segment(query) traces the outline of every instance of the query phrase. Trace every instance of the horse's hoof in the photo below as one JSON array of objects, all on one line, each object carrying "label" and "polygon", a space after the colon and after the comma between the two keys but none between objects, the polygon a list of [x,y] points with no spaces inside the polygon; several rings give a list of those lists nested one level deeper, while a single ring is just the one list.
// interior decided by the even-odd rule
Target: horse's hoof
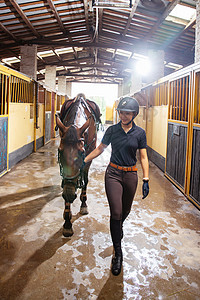
[{"label": "horse's hoof", "polygon": [[87,207],[81,207],[80,210],[80,214],[85,215],[89,214],[88,213],[88,211]]},{"label": "horse's hoof", "polygon": [[73,229],[71,228],[67,229],[63,227],[63,236],[66,237],[71,237],[74,233]]}]

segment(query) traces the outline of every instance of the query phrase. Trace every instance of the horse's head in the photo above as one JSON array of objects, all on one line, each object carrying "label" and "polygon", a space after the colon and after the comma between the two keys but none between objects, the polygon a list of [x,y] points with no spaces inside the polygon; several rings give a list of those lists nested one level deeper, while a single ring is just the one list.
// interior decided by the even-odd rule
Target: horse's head
[{"label": "horse's head", "polygon": [[[90,123],[90,119],[89,118],[81,128],[77,128],[74,124],[67,127],[62,123],[58,116],[56,116],[56,123],[60,131],[61,140],[59,148],[59,159],[61,171],[62,176],[64,181],[63,192],[67,197],[71,199],[71,203],[76,197],[75,192],[77,179],[80,173],[80,169],[83,163],[84,155],[84,141],[83,134],[88,127]],[[67,189],[66,194],[65,189]]]}]

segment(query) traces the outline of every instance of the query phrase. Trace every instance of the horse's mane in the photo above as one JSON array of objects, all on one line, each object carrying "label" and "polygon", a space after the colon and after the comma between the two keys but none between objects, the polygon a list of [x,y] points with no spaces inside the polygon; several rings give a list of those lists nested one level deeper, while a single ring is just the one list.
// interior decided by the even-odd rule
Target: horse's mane
[{"label": "horse's mane", "polygon": [[73,105],[75,104],[78,99],[82,98],[84,102],[87,107],[87,109],[93,113],[94,114],[97,121],[97,122],[101,123],[101,118],[100,120],[101,115],[100,110],[98,106],[95,102],[88,99],[86,99],[84,94],[80,93],[75,98],[66,100],[62,106],[60,113],[60,118],[63,123],[64,120],[67,112],[72,109]]}]

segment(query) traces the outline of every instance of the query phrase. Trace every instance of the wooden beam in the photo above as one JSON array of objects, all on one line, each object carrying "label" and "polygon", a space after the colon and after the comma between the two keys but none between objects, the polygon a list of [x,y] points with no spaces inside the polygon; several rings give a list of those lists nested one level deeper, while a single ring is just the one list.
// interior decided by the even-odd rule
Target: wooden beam
[{"label": "wooden beam", "polygon": [[131,23],[133,17],[135,13],[137,7],[140,0],[135,0],[130,13],[128,19],[126,26],[122,34],[124,36],[125,36],[128,30]]},{"label": "wooden beam", "polygon": [[88,14],[88,1],[87,0],[83,0],[84,8],[85,16],[86,26],[88,33],[90,31],[89,27]]},{"label": "wooden beam", "polygon": [[149,40],[155,32],[159,27],[160,25],[166,18],[169,14],[175,7],[180,1],[181,0],[172,0],[170,4],[168,4],[167,8],[165,10],[162,14],[161,16],[152,28],[146,35],[143,39],[145,40]]},{"label": "wooden beam", "polygon": [[13,40],[17,42],[18,42],[18,41],[14,35],[0,22],[0,28]]},{"label": "wooden beam", "polygon": [[[60,17],[54,4],[52,1],[53,0],[47,0],[48,3],[56,19],[57,20],[60,27],[63,32],[67,37],[70,43],[71,41],[72,43],[72,39],[70,35],[70,32],[67,30],[65,28]],[[73,46],[72,49],[73,49],[75,58],[77,58],[77,53],[75,49],[74,48]]]},{"label": "wooden beam", "polygon": [[190,21],[181,31],[170,39],[165,43],[164,43],[162,47],[164,50],[168,47],[174,42],[176,41],[183,35],[188,31],[195,25],[196,21],[196,17]]},{"label": "wooden beam", "polygon": [[63,62],[62,61],[61,57],[57,54],[56,50],[52,47],[51,48],[52,50],[55,55],[59,61],[59,62]]},{"label": "wooden beam", "polygon": [[46,65],[46,63],[44,59],[38,55],[37,54],[37,58],[41,61]]},{"label": "wooden beam", "polygon": [[[126,43],[124,38],[124,43],[120,41],[105,43],[98,43],[92,42],[94,43],[84,42],[77,42],[71,43],[63,41],[57,41],[59,42],[51,41],[44,41],[41,39],[37,39],[37,41],[33,40],[26,41],[27,44],[32,44],[48,46],[50,45],[54,47],[58,46],[65,47],[78,47],[89,48],[93,47],[98,48],[104,48],[123,49],[132,52],[134,49],[134,47],[137,47],[141,45],[141,48],[144,48],[144,43],[143,45],[141,41],[134,41],[133,43],[133,39],[129,38],[126,38],[128,42]],[[4,49],[3,48],[9,47],[9,45],[5,45],[5,46],[6,47],[2,46],[0,48]],[[16,46],[16,44],[12,44],[11,47]],[[105,34],[105,36],[111,35],[109,34]],[[117,35],[116,35],[116,36],[120,37]],[[131,42],[132,40],[132,44]]]},{"label": "wooden beam", "polygon": [[60,17],[54,4],[51,0],[46,0],[51,9],[51,10],[53,13],[60,27],[64,33],[65,35],[69,34],[65,28]]},{"label": "wooden beam", "polygon": [[99,27],[98,25],[99,29],[99,35],[101,33],[102,29],[103,25],[102,27],[103,21],[103,8],[98,8],[98,17]]},{"label": "wooden beam", "polygon": [[[75,60],[64,60],[59,62],[55,62],[51,63],[49,61],[48,65],[56,66],[71,67],[76,67],[84,69],[85,68],[97,68],[118,69],[124,66],[124,69],[130,67],[130,62],[126,63],[127,62],[121,62],[109,60],[105,58],[100,60],[108,61],[110,64],[111,65],[106,65],[98,63],[97,64],[93,63],[81,64],[80,62],[81,60],[77,59],[77,63],[73,61]],[[85,58],[85,60],[82,58],[82,61],[87,61],[88,60],[92,58]]]},{"label": "wooden beam", "polygon": [[77,77],[81,77],[92,78],[96,77],[97,78],[112,78],[110,79],[115,78],[125,78],[125,76],[119,75],[121,76],[115,75],[116,76],[106,75],[101,75],[87,74],[71,73],[72,74],[66,73],[62,73],[59,75],[58,73],[58,76]]},{"label": "wooden beam", "polygon": [[36,36],[39,38],[41,37],[32,25],[28,18],[26,16],[23,11],[19,5],[16,1],[17,0],[9,0],[9,1],[12,5],[14,8],[18,13],[23,20],[29,28],[34,34]]}]

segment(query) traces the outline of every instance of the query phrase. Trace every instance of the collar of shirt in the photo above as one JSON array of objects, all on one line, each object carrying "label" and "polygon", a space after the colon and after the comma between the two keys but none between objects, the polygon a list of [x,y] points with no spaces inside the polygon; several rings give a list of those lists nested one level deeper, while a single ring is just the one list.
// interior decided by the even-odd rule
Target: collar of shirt
[{"label": "collar of shirt", "polygon": [[[135,130],[136,126],[137,125],[133,122],[135,121],[132,122],[132,127],[126,134],[130,133]],[[125,132],[122,127],[121,124],[121,120],[118,124],[120,129],[123,130],[124,134]]]}]

